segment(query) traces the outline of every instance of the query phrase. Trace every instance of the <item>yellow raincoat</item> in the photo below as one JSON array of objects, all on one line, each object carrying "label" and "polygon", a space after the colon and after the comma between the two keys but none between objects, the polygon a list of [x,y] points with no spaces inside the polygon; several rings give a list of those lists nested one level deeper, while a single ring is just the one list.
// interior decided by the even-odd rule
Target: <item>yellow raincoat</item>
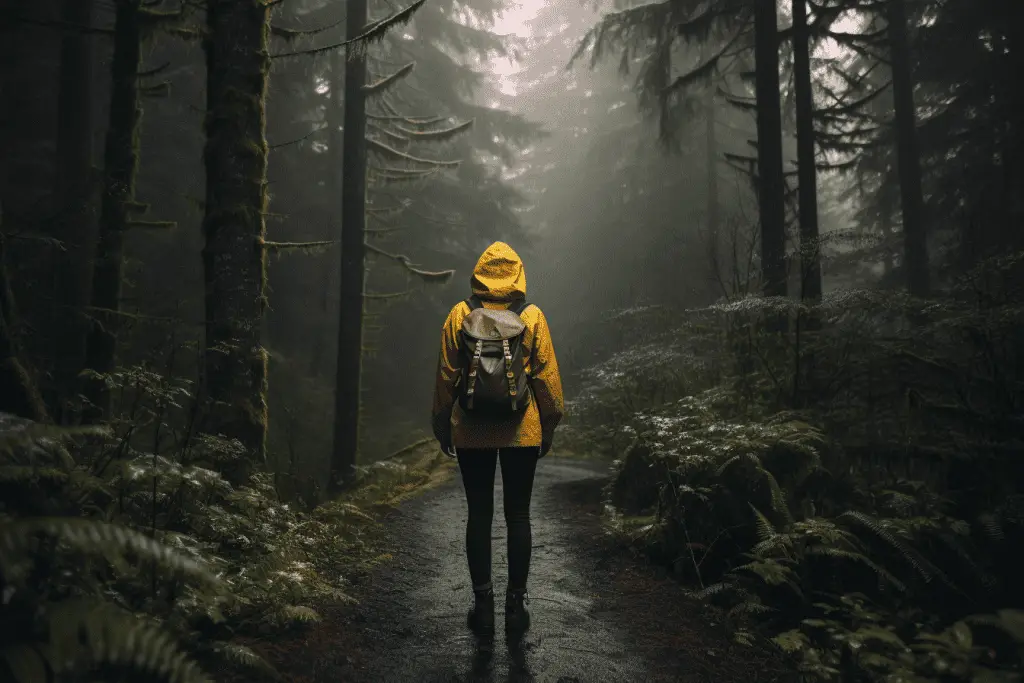
[{"label": "yellow raincoat", "polygon": [[[538,446],[552,442],[555,429],[564,414],[563,395],[558,367],[545,316],[537,306],[530,306],[520,315],[526,327],[524,335],[524,369],[530,379],[533,398],[525,411],[506,420],[466,414],[457,403],[456,385],[460,377],[458,347],[459,333],[464,319],[471,311],[464,300],[452,308],[442,328],[441,343],[432,412],[433,432],[442,445],[450,444],[458,448],[490,448]],[[472,291],[488,309],[507,308],[510,302],[526,296],[526,276],[522,260],[510,246],[502,242],[495,242],[485,250],[475,266],[471,282]]]}]

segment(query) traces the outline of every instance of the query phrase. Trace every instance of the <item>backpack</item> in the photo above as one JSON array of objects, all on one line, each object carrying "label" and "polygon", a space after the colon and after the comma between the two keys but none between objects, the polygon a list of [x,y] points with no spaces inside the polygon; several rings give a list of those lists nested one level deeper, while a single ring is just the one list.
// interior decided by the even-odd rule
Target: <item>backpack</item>
[{"label": "backpack", "polygon": [[478,297],[474,296],[465,301],[471,310],[464,320],[460,331],[459,350],[462,371],[459,395],[460,406],[466,413],[483,414],[499,417],[520,413],[529,406],[531,398],[529,379],[524,368],[524,335],[526,327],[519,315],[530,305],[524,301],[516,302],[511,308],[495,310],[485,308]]}]

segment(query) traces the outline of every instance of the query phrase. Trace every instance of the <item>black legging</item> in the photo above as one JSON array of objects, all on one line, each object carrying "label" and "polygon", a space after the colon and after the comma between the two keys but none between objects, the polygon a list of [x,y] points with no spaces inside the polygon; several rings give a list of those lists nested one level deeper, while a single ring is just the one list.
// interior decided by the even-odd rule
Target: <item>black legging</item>
[{"label": "black legging", "polygon": [[496,463],[500,456],[503,487],[503,507],[507,526],[508,588],[514,590],[525,590],[527,581],[531,556],[532,540],[530,520],[530,505],[535,472],[539,453],[537,447],[512,447],[499,449],[457,449],[458,459],[467,498],[469,512],[466,533],[466,549],[471,579],[474,587],[482,587],[491,583],[491,534],[494,504],[494,488]]}]

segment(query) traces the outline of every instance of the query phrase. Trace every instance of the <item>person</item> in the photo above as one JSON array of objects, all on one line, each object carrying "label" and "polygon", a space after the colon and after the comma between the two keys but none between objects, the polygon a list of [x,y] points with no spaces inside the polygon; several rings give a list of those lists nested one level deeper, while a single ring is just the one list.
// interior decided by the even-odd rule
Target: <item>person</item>
[{"label": "person", "polygon": [[[539,307],[526,303],[526,274],[521,258],[509,245],[496,241],[481,254],[471,277],[472,298],[454,305],[443,326],[432,411],[433,432],[443,451],[457,458],[468,506],[465,542],[474,602],[468,616],[468,626],[476,632],[491,632],[494,627],[494,595],[491,573],[491,541],[496,463],[500,462],[504,495],[503,503],[507,529],[508,580],[505,603],[506,632],[524,632],[529,626],[527,585],[532,545],[530,506],[537,462],[552,448],[554,432],[564,413],[561,381],[547,321]],[[473,391],[482,395],[489,385],[476,375],[487,371],[486,357],[481,365],[481,344],[476,343],[471,332],[490,326],[509,330],[511,346],[506,344],[503,363],[500,342],[494,363],[502,400],[509,410],[485,412],[474,404]],[[527,391],[517,393],[512,376],[521,370]],[[519,326],[519,337],[511,336]]]}]

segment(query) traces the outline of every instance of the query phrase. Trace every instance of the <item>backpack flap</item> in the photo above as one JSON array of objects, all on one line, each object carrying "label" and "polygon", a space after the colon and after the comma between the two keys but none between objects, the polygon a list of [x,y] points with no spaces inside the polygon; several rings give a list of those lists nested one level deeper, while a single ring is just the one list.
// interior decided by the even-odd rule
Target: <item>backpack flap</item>
[{"label": "backpack flap", "polygon": [[471,306],[471,313],[464,319],[460,333],[460,348],[465,381],[459,399],[463,410],[477,414],[509,415],[520,412],[529,405],[531,396],[525,371],[523,339],[526,327],[516,311],[503,309],[495,310]]}]

